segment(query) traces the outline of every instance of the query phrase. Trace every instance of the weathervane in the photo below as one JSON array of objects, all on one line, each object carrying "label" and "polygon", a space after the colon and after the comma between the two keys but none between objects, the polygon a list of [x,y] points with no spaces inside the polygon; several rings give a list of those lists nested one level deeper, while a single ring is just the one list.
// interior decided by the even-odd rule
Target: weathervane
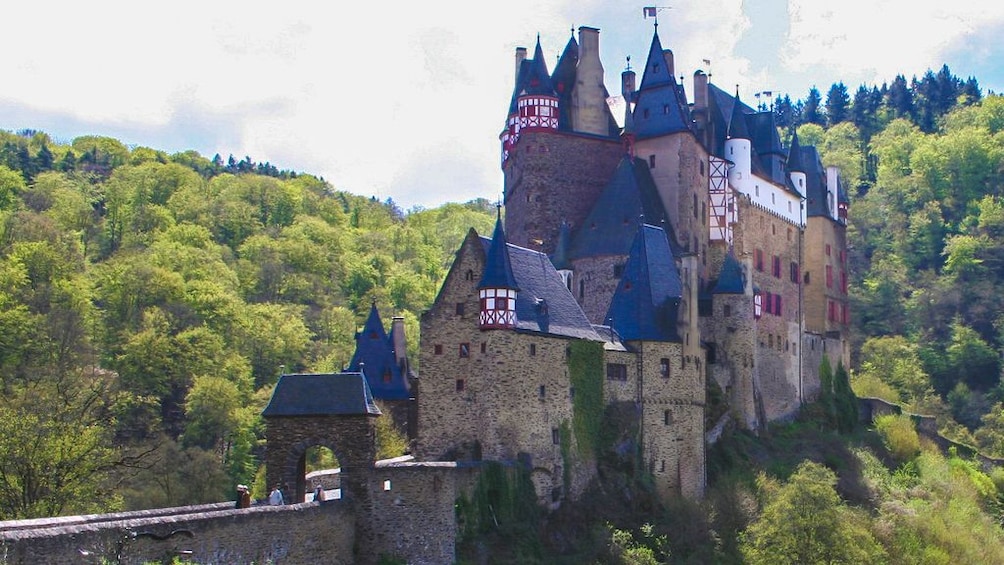
[{"label": "weathervane", "polygon": [[673,8],[669,6],[647,6],[643,8],[643,15],[644,19],[651,17],[655,19],[654,25],[657,27],[658,25],[658,12],[659,12]]}]

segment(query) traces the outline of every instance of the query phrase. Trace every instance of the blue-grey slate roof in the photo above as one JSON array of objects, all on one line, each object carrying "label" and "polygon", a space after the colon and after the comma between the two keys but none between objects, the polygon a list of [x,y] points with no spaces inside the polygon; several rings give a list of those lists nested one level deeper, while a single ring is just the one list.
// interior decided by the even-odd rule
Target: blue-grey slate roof
[{"label": "blue-grey slate roof", "polygon": [[410,398],[410,389],[406,372],[397,364],[392,337],[386,334],[376,306],[374,303],[362,330],[355,335],[356,348],[348,368],[348,372],[362,372],[366,375],[369,387],[374,397],[381,400],[405,400]]},{"label": "blue-grey slate roof", "polygon": [[667,67],[662,47],[657,33],[654,33],[641,83],[635,98],[635,107],[633,111],[633,122],[634,133],[638,139],[642,139],[691,130],[692,121],[683,91]]},{"label": "blue-grey slate roof", "polygon": [[487,249],[485,266],[483,275],[477,288],[493,288],[520,289],[513,275],[511,263],[499,210],[492,239],[493,244]]},{"label": "blue-grey slate roof", "polygon": [[[583,311],[567,288],[548,257],[543,253],[506,243],[511,264],[511,272],[519,289],[516,302],[516,330],[535,332],[559,336],[601,341]],[[494,244],[493,240],[481,237],[482,245],[487,253]]]},{"label": "blue-grey slate roof", "polygon": [[[570,258],[627,255],[630,249],[639,225],[643,223],[658,225],[665,223],[671,241],[675,244],[675,238],[666,213],[647,164],[644,160],[625,156],[620,162],[613,175],[587,216],[583,224],[576,229],[570,249]],[[678,251],[678,247],[674,246],[674,251]]]},{"label": "blue-grey slate roof", "polygon": [[713,290],[713,294],[743,294],[745,290],[745,277],[741,265],[731,249],[730,249],[725,256],[718,278]]},{"label": "blue-grey slate roof", "polygon": [[262,413],[264,417],[347,415],[380,415],[364,375],[358,372],[344,372],[335,374],[287,374],[280,377],[273,391],[271,399]]},{"label": "blue-grey slate roof", "polygon": [[606,322],[625,341],[680,341],[676,326],[679,305],[682,295],[682,282],[665,232],[661,228],[650,225],[642,225],[638,229],[622,276],[607,313]]}]

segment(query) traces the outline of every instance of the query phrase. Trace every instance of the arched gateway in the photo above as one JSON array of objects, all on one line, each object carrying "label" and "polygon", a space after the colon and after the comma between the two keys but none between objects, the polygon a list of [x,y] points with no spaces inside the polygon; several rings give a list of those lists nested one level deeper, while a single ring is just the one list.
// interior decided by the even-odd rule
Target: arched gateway
[{"label": "arched gateway", "polygon": [[287,495],[295,502],[302,502],[306,491],[305,476],[305,456],[308,449],[315,446],[327,447],[334,453],[341,465],[341,480],[342,498],[366,496],[368,474],[375,460],[375,418],[381,414],[374,401],[363,372],[346,372],[335,374],[289,374],[281,376],[262,415],[266,422],[266,446],[267,484],[269,489],[278,484],[285,485]]}]

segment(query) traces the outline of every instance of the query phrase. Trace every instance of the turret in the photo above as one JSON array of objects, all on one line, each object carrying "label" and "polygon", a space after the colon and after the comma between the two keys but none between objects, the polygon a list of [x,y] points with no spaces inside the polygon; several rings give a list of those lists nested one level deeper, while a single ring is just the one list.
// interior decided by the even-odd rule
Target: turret
[{"label": "turret", "polygon": [[518,289],[512,270],[499,207],[497,219],[491,243],[487,252],[483,276],[478,286],[480,302],[479,326],[481,330],[493,329],[511,329],[516,327],[516,301]]},{"label": "turret", "polygon": [[742,111],[737,88],[736,95],[728,128],[728,134],[724,146],[725,156],[732,164],[729,173],[729,184],[741,189],[750,180],[752,172],[751,155],[751,137],[748,131],[745,115]]},{"label": "turret", "polygon": [[512,149],[517,143],[522,130],[530,128],[557,130],[559,125],[558,98],[554,92],[538,37],[533,59],[526,60],[526,48],[516,48],[516,83],[505,129],[500,136],[502,143],[502,162],[505,163]]},{"label": "turret", "polygon": [[568,223],[563,221],[560,228],[556,245],[555,250],[550,258],[556,270],[561,277],[564,284],[570,292],[572,289],[572,283],[573,269],[570,259],[571,231]]}]

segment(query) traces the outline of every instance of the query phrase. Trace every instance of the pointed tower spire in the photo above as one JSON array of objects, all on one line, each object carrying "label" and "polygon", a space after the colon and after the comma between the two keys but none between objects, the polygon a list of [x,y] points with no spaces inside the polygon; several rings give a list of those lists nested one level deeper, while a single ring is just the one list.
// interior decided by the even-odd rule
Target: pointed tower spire
[{"label": "pointed tower spire", "polygon": [[745,114],[742,110],[742,105],[740,101],[739,94],[738,85],[728,128],[728,137],[735,139],[751,139],[749,132]]},{"label": "pointed tower spire", "polygon": [[515,306],[518,288],[512,269],[501,218],[501,206],[498,206],[497,218],[491,243],[486,255],[484,273],[478,286],[480,301],[479,325],[482,329],[505,328],[514,328],[516,324]]},{"label": "pointed tower spire", "polygon": [[787,167],[790,172],[806,172],[803,165],[801,155],[801,147],[798,139],[797,130],[793,130],[792,137],[787,158]]}]

